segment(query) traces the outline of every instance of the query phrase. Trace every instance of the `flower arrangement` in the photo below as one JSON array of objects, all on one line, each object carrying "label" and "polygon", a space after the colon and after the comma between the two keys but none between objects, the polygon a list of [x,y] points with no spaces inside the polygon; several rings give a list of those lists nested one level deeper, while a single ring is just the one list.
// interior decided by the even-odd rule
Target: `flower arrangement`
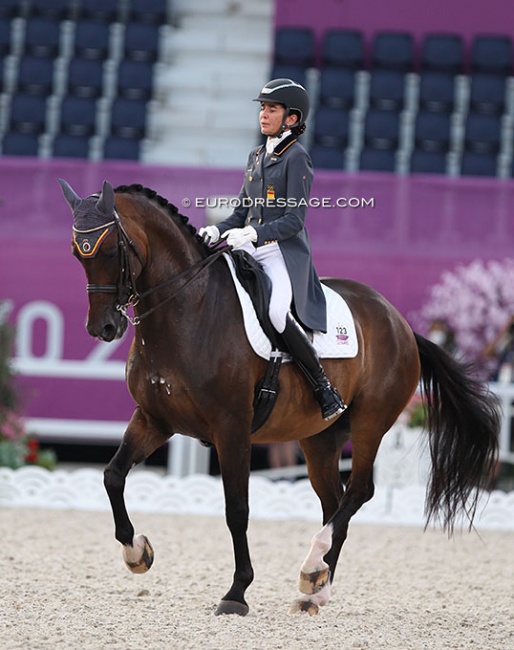
[{"label": "flower arrangement", "polygon": [[40,450],[38,441],[30,437],[26,430],[24,422],[19,413],[20,399],[14,375],[9,362],[13,336],[13,331],[10,325],[5,321],[5,308],[3,311],[0,304],[0,466],[6,466],[15,469],[27,464],[34,464],[50,469],[54,467],[56,462],[55,453],[51,450]]},{"label": "flower arrangement", "polygon": [[495,339],[501,330],[514,314],[514,259],[507,259],[487,261],[475,260],[467,265],[459,265],[454,270],[443,273],[440,282],[431,287],[428,299],[419,312],[413,314],[412,319],[415,329],[426,335],[431,323],[436,320],[445,321],[455,335],[456,355],[467,362],[475,363],[484,377],[488,376],[490,368],[481,356],[486,345]]}]

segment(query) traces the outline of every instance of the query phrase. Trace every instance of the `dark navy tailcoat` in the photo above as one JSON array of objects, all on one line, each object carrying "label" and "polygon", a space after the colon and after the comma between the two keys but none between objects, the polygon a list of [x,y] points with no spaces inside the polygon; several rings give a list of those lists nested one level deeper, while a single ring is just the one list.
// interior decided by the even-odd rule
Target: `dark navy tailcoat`
[{"label": "dark navy tailcoat", "polygon": [[239,195],[239,205],[230,216],[217,225],[221,234],[232,228],[241,228],[247,225],[254,227],[258,236],[256,247],[273,242],[278,242],[284,258],[292,284],[294,309],[303,326],[311,330],[326,331],[326,303],[319,279],[313,265],[310,241],[304,225],[313,178],[312,162],[308,154],[294,135],[290,135],[277,145],[272,154],[267,155],[264,145],[250,151],[242,188]]}]

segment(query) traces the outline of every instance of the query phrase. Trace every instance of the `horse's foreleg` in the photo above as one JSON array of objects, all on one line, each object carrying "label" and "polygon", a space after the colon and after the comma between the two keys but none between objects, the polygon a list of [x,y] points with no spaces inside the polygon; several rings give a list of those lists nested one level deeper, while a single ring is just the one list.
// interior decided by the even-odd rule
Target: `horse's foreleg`
[{"label": "horse's foreleg", "polygon": [[148,456],[165,442],[169,436],[165,435],[153,421],[138,407],[133,414],[118,450],[104,471],[104,484],[111,504],[115,525],[115,537],[122,545],[122,551],[125,563],[130,570],[135,573],[144,573],[150,568],[153,562],[153,549],[148,539],[143,535],[136,535],[125,506],[124,491],[126,476],[133,466],[145,460]]},{"label": "horse's foreleg", "polygon": [[216,615],[225,614],[236,614],[244,616],[248,613],[249,609],[244,597],[246,590],[253,580],[254,575],[249,552],[247,533],[249,514],[248,492],[251,448],[249,440],[242,439],[244,434],[238,433],[232,438],[227,435],[224,439],[224,445],[217,448],[224,488],[226,512],[226,521],[232,537],[235,561],[235,570],[231,587],[221,600],[216,611]]}]

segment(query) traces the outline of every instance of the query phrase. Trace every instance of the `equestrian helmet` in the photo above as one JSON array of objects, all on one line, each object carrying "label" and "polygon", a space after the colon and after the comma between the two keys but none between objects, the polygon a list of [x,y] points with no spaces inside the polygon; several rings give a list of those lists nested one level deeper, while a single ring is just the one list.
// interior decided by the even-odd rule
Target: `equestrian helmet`
[{"label": "equestrian helmet", "polygon": [[270,81],[264,85],[259,95],[253,101],[266,102],[271,102],[283,105],[286,109],[286,115],[297,111],[299,119],[296,126],[300,126],[306,123],[309,112],[309,97],[304,87],[298,83],[290,79],[284,78],[278,78]]}]

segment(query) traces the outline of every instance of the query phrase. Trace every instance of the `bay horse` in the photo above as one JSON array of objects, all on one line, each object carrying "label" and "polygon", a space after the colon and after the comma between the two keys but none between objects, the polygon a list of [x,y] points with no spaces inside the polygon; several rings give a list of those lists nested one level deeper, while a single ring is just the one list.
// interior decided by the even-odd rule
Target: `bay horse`
[{"label": "bay horse", "polygon": [[[249,511],[248,498],[251,444],[298,440],[304,455],[311,483],[322,504],[323,525],[300,568],[300,593],[289,610],[315,613],[329,601],[332,581],[351,518],[374,494],[373,465],[382,437],[390,429],[421,382],[428,413],[427,427],[432,464],[425,505],[427,522],[439,520],[451,535],[458,513],[466,513],[471,527],[480,490],[488,485],[496,459],[500,414],[495,397],[474,379],[471,370],[413,331],[404,318],[384,297],[366,285],[344,279],[323,279],[324,283],[344,297],[355,319],[359,350],[356,358],[322,360],[326,373],[349,407],[336,421],[324,422],[309,384],[294,363],[284,364],[280,371],[280,390],[274,410],[263,426],[251,434],[254,388],[266,371],[266,361],[256,355],[247,340],[236,291],[226,262],[204,244],[192,225],[168,201],[140,185],[113,187],[105,180],[101,192],[81,199],[65,180],[58,181],[74,215],[72,251],[85,270],[89,300],[87,330],[90,335],[109,342],[124,335],[128,318],[136,327],[125,370],[128,388],[137,405],[116,453],[104,471],[104,483],[112,507],[116,538],[121,544],[125,562],[131,571],[142,574],[152,566],[154,551],[146,536],[136,535],[124,502],[125,479],[132,466],[143,461],[176,432],[210,443],[218,454],[226,506],[226,521],[232,537],[235,566],[232,584],[220,601],[215,614],[247,614],[245,592],[254,578],[247,537]],[[339,466],[342,446],[352,437],[352,470],[346,486],[341,485]],[[127,307],[132,306],[134,316],[127,315]]]}]

